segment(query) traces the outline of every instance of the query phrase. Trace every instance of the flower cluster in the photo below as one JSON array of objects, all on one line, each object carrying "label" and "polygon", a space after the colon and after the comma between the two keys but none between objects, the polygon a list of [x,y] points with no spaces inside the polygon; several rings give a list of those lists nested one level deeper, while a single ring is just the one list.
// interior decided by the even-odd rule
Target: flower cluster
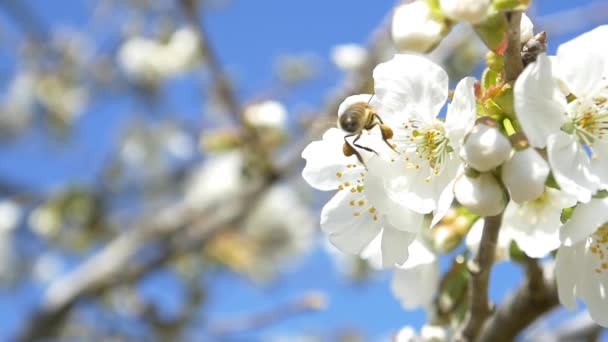
[{"label": "flower cluster", "polygon": [[[512,243],[530,258],[544,258],[556,251],[556,275],[560,301],[569,308],[576,307],[577,295],[585,302],[592,317],[599,325],[608,326],[608,182],[608,144],[604,136],[608,129],[608,52],[600,43],[608,39],[608,26],[602,26],[560,46],[555,57],[541,55],[529,65],[513,84],[498,80],[489,86],[472,78],[463,78],[450,93],[447,72],[423,56],[400,53],[373,69],[374,94],[350,95],[338,109],[338,128],[329,129],[321,140],[313,142],[301,153],[306,162],[302,177],[312,186],[320,190],[336,192],[321,212],[321,227],[333,245],[344,253],[368,255],[370,247],[375,248],[382,267],[394,269],[393,291],[405,308],[430,306],[439,284],[438,252],[442,251],[430,230],[447,219],[446,214],[453,206],[466,210],[469,219],[463,237],[478,218],[476,229],[471,229],[466,241],[472,251],[479,242],[483,217],[502,215],[499,242],[507,259]],[[461,12],[460,1],[439,1],[445,12],[464,21],[481,15]],[[503,98],[487,99],[504,87],[509,87],[510,111]],[[529,40],[533,33],[528,21],[522,32]],[[482,0],[475,9],[479,13],[488,11]],[[418,1],[407,6],[421,6],[427,2]]]}]

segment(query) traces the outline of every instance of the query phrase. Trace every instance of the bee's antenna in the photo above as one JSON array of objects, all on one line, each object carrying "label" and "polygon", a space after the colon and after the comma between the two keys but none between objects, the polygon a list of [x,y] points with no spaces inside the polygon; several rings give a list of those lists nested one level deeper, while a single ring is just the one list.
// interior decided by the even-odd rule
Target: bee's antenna
[{"label": "bee's antenna", "polygon": [[376,94],[372,94],[370,98],[367,103],[368,104],[369,104],[375,95]]}]

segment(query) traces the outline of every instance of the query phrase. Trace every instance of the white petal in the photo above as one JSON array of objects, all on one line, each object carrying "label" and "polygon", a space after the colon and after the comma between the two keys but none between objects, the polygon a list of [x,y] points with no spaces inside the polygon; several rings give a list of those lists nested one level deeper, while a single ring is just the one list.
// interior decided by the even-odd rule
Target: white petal
[{"label": "white petal", "polygon": [[592,147],[595,157],[591,159],[591,164],[594,174],[600,178],[600,185],[601,189],[608,189],[608,143],[605,141],[598,141]]},{"label": "white petal", "polygon": [[373,74],[375,91],[381,106],[379,110],[383,119],[396,124],[402,124],[411,114],[430,121],[436,117],[446,101],[448,92],[448,75],[441,67],[425,57],[409,54],[397,54],[389,61],[378,65],[374,70]]},{"label": "white petal", "polygon": [[476,24],[486,19],[490,11],[492,1],[488,0],[440,0],[440,4],[443,14],[454,20],[467,22],[472,24]]},{"label": "white petal", "polygon": [[359,193],[352,193],[346,190],[341,190],[323,207],[321,214],[321,227],[323,231],[329,235],[329,239],[331,243],[344,253],[353,254],[360,254],[368,244],[380,233],[381,227],[381,220],[374,220],[374,215],[368,213],[366,207],[351,206],[349,202],[353,201],[357,202],[366,199]]},{"label": "white petal", "polygon": [[580,246],[575,247],[560,247],[556,256],[555,273],[560,303],[570,310],[574,310],[577,308],[576,299],[576,282],[580,275],[581,268],[579,262],[582,258]]},{"label": "white petal", "polygon": [[574,136],[565,133],[560,131],[548,137],[547,149],[548,159],[552,169],[555,180],[563,191],[576,197],[579,201],[584,203],[589,201],[592,195],[597,189],[599,180],[597,176],[593,175],[591,170],[589,158],[583,147],[576,141]]},{"label": "white petal", "polygon": [[561,127],[566,121],[566,101],[559,89],[557,82],[555,81],[551,63],[548,57],[544,55],[539,55],[535,63],[530,64],[517,79],[514,90],[515,110],[522,127],[528,138],[531,145],[534,147],[542,148],[546,146],[548,136],[553,133],[559,131]]},{"label": "white petal", "polygon": [[[584,264],[578,266],[582,267],[586,270],[578,280],[577,294],[585,303],[592,319],[594,321],[601,326],[608,327],[608,272],[604,271],[597,273],[594,267],[590,265],[592,260],[585,260]],[[587,249],[585,254],[586,258],[592,258],[597,259],[597,256],[593,254]]]},{"label": "white petal", "polygon": [[[302,172],[302,176],[311,186],[321,190],[333,190],[338,189],[339,185],[347,181],[351,182],[360,177],[360,173],[364,170],[364,167],[358,163],[356,156],[345,157],[341,149],[344,143],[344,133],[340,130],[336,128],[330,128],[324,135],[322,140],[312,142],[306,147],[302,153],[302,157],[306,160],[306,165]],[[357,167],[351,168],[345,167],[350,164],[357,165]]]},{"label": "white petal", "polygon": [[521,203],[535,199],[542,195],[545,189],[545,183],[550,171],[549,165],[535,149],[528,148],[522,151],[515,151],[510,159],[502,165],[502,178],[503,182],[508,189],[510,193],[512,200],[518,203]]},{"label": "white petal", "polygon": [[453,100],[448,106],[445,122],[445,130],[453,148],[457,148],[461,145],[465,135],[473,128],[475,122],[477,111],[476,106],[476,99],[474,91],[474,87],[475,79],[471,77],[466,77],[459,82],[454,92]]},{"label": "white petal", "polygon": [[560,238],[565,246],[571,246],[583,240],[596,231],[599,227],[608,222],[608,198],[601,199],[591,199],[589,203],[580,204],[575,208],[569,220],[565,223],[560,232]]},{"label": "white petal", "polygon": [[390,174],[385,171],[394,171],[391,162],[385,161],[380,158],[373,158],[368,161],[368,166],[369,170],[366,177],[364,187],[364,193],[370,202],[387,221],[397,229],[402,231],[419,232],[422,226],[423,220],[423,215],[394,200],[388,196],[389,189],[387,187],[387,181],[390,180]]},{"label": "white petal", "polygon": [[426,1],[413,1],[415,2],[403,3],[396,7],[393,14],[391,25],[391,35],[397,49],[404,51],[410,51],[427,52],[439,43],[445,34],[447,30],[445,23],[434,19],[430,9]]},{"label": "white petal", "polygon": [[407,309],[414,309],[420,307],[425,307],[431,304],[437,289],[439,281],[439,266],[436,258],[424,245],[417,241],[410,245],[410,257],[404,265],[395,269],[394,276],[391,285],[392,292],[400,301],[403,307]]},{"label": "white petal", "polygon": [[408,258],[408,247],[415,239],[417,234],[398,230],[393,227],[389,224],[385,223],[382,233],[381,249],[382,251],[382,263],[384,268],[388,268],[405,263]]},{"label": "white petal", "polygon": [[453,179],[444,189],[441,193],[438,201],[436,209],[435,209],[433,218],[430,226],[432,227],[438,223],[447,213],[451,207],[454,200],[454,185],[455,181]]},{"label": "white petal", "polygon": [[520,41],[523,45],[524,44],[534,36],[533,29],[533,24],[529,17],[524,13],[522,13],[522,15],[520,23]]},{"label": "white petal", "polygon": [[517,243],[520,248],[529,256],[533,258],[542,258],[560,246],[559,230],[561,226],[561,215],[562,209],[573,206],[576,202],[576,199],[556,189],[547,188],[545,195],[537,201],[527,202],[521,205],[511,201],[505,210],[502,229],[509,232],[511,236]]},{"label": "white petal", "polygon": [[608,77],[608,51],[605,47],[604,42],[608,41],[608,26],[604,25],[581,35],[574,39],[559,46],[557,52],[557,64],[559,68],[559,73],[562,78],[567,84],[568,88],[578,97],[582,97],[595,95],[601,86],[606,86],[605,77]]}]

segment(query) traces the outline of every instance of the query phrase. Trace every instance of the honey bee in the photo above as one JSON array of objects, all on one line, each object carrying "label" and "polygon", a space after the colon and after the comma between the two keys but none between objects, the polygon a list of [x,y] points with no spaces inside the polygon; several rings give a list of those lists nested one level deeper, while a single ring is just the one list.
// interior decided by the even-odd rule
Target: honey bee
[{"label": "honey bee", "polygon": [[[365,165],[360,154],[354,147],[357,147],[369,152],[377,154],[377,152],[368,147],[362,146],[357,143],[361,136],[364,130],[370,130],[379,125],[383,141],[393,150],[395,150],[393,146],[387,141],[393,137],[393,132],[391,128],[383,123],[382,119],[375,112],[368,103],[363,102],[359,102],[353,104],[344,111],[340,116],[338,120],[338,127],[349,134],[344,137],[343,154],[348,157],[354,154],[361,163]],[[351,145],[347,140],[347,138],[356,136]]]}]

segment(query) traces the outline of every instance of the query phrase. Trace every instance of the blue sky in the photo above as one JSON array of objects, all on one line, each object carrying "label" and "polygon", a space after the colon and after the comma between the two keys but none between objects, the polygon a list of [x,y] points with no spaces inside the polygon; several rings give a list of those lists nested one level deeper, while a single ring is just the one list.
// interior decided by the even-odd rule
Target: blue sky
[{"label": "blue sky", "polygon": [[[234,0],[230,9],[212,12],[207,18],[208,33],[222,62],[240,81],[239,96],[243,101],[260,95],[273,84],[273,65],[277,57],[286,53],[314,53],[322,58],[320,77],[282,98],[289,108],[317,107],[323,102],[326,92],[341,80],[342,76],[328,61],[329,51],[334,45],[344,43],[365,43],[371,31],[379,24],[394,5],[395,1],[325,0],[268,0],[262,1]],[[336,328],[353,328],[375,339],[386,336],[407,324],[419,327],[424,321],[423,311],[405,312],[389,292],[390,274],[381,274],[366,284],[350,285],[336,270],[330,258],[319,245],[295,268],[282,277],[279,286],[257,288],[234,274],[218,272],[209,283],[210,299],[207,308],[209,317],[220,319],[235,314],[244,314],[270,308],[311,290],[320,290],[328,293],[330,305],[326,311],[293,318],[246,336],[255,337],[296,332],[324,333]],[[114,146],[118,129],[124,122],[124,113],[134,105],[127,100],[114,103],[95,104],[77,124],[74,139],[81,143],[70,146],[49,143],[48,139],[37,137],[8,145],[0,145],[0,176],[49,190],[75,178],[84,183],[94,181],[94,174]],[[30,1],[31,5],[48,24],[78,28],[84,24],[91,8],[92,1],[67,0],[62,7],[54,1]],[[7,329],[0,328],[0,339],[23,318],[23,311],[35,304],[39,287],[30,285],[17,289],[0,291],[0,317]],[[142,285],[144,292],[171,307],[180,304],[179,286],[161,269]],[[196,120],[201,101],[195,89],[184,89],[185,82],[176,81],[168,96],[169,107],[184,113],[188,120]],[[494,271],[492,281],[492,298],[499,300],[518,283],[520,272],[514,265],[502,264]],[[542,16],[591,1],[539,0],[536,15]],[[558,44],[592,27],[581,27],[560,37],[550,37],[550,52],[555,51]]]}]

